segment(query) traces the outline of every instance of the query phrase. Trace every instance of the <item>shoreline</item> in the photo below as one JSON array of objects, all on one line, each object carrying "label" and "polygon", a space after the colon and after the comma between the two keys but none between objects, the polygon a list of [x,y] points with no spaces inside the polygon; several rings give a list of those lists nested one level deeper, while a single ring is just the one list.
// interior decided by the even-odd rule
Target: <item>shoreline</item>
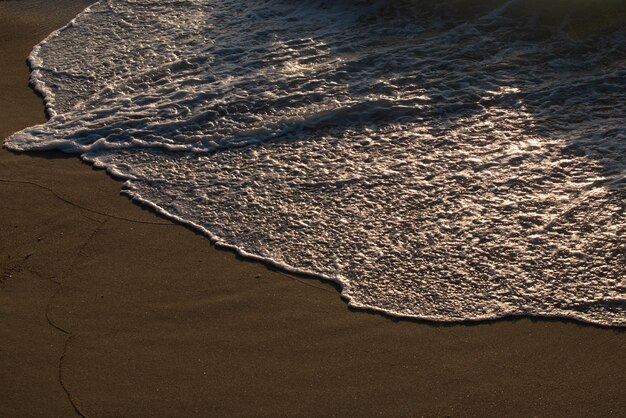
[{"label": "shoreline", "polygon": [[[622,384],[626,371],[626,333],[621,329],[597,327],[568,320],[521,318],[453,324],[394,318],[346,306],[334,285],[292,275],[214,247],[203,235],[165,219],[119,195],[121,183],[70,155],[55,152],[16,154],[0,150],[1,235],[0,319],[0,386],[4,400],[0,405],[0,416],[52,415],[56,416],[167,415],[463,415],[619,415],[626,410],[626,389]],[[28,87],[28,69],[24,63],[31,47],[90,3],[64,0],[61,7],[30,0],[0,3],[0,46],[5,54],[1,61],[0,138],[45,119],[41,101]]]}]

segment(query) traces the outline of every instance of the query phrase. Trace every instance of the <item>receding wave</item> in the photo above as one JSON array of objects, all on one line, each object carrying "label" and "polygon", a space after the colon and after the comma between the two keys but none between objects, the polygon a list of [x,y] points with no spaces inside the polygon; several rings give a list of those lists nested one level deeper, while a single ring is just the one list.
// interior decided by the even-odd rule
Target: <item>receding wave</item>
[{"label": "receding wave", "polygon": [[44,96],[50,120],[12,135],[4,145],[15,150],[58,149],[76,154],[126,179],[125,193],[170,217],[198,228],[220,244],[292,271],[311,273],[338,282],[349,304],[397,315],[444,321],[488,319],[511,315],[563,316],[605,325],[626,326],[626,93],[626,28],[622,1],[455,0],[443,1],[147,0],[125,1],[100,1],[35,48],[30,58],[33,85]]}]

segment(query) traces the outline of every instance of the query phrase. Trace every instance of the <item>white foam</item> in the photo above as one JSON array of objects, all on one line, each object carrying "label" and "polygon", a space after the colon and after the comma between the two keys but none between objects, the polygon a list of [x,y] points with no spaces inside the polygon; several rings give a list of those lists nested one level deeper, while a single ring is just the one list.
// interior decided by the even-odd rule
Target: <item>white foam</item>
[{"label": "white foam", "polygon": [[624,80],[624,30],[579,42],[556,35],[536,40],[536,27],[492,13],[469,23],[440,25],[430,19],[381,17],[374,8],[341,1],[328,8],[316,2],[250,1],[109,1],[95,4],[35,48],[31,57],[32,81],[45,98],[51,120],[12,135],[4,145],[15,150],[59,149],[77,154],[127,181],[125,193],[171,218],[201,230],[219,244],[294,272],[311,273],[339,283],[349,304],[395,315],[443,321],[490,319],[510,315],[563,316],[605,325],[626,326],[625,207],[626,140]]}]

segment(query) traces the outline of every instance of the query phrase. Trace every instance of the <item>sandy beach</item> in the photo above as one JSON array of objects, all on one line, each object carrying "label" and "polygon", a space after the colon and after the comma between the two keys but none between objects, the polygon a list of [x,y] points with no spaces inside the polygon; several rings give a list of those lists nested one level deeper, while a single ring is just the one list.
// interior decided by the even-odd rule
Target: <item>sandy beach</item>
[{"label": "sandy beach", "polygon": [[[14,154],[2,148],[0,158],[0,417],[56,416],[434,416],[624,416],[626,412],[626,334],[623,329],[602,328],[573,321],[524,318],[462,324],[442,324],[395,319],[349,308],[334,286],[314,279],[293,276],[215,248],[206,237],[154,214],[120,195],[121,183],[81,162],[78,157],[56,153]],[[30,125],[46,122],[41,101],[28,86],[28,70],[25,61],[32,47],[90,3],[76,0],[54,1],[0,1],[0,139]]]}]

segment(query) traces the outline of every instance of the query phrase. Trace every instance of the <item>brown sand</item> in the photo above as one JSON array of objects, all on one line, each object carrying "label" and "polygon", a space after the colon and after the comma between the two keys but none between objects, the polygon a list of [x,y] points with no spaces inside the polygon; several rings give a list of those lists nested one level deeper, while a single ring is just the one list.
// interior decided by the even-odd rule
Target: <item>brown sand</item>
[{"label": "brown sand", "polygon": [[[206,238],[161,218],[119,196],[120,184],[76,159],[58,154],[19,155],[0,151],[0,416],[189,416],[295,415],[480,416],[624,416],[626,412],[626,332],[565,321],[521,319],[449,326],[391,319],[378,315],[349,309],[332,286],[313,280],[293,277],[213,248]],[[0,3],[0,139],[25,126],[45,121],[40,101],[28,88],[25,58],[34,44],[85,6],[82,0],[52,2],[25,0]]]}]

